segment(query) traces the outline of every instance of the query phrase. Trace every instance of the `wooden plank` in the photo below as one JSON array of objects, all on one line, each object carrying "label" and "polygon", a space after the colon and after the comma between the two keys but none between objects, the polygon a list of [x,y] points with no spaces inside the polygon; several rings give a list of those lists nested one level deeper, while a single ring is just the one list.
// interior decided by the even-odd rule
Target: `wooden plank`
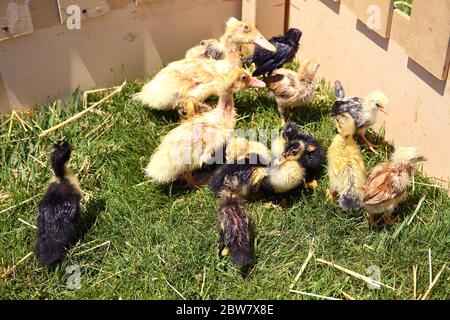
[{"label": "wooden plank", "polygon": [[72,5],[80,6],[81,12],[81,20],[94,17],[103,15],[109,13],[111,10],[108,0],[58,0],[58,5],[60,13],[61,23],[65,23],[69,15],[67,13],[67,8]]},{"label": "wooden plank", "polygon": [[447,79],[450,60],[450,0],[422,0],[418,1],[414,1],[409,27],[408,37],[405,46],[407,54],[416,62],[439,79],[443,80]]},{"label": "wooden plank", "polygon": [[393,39],[404,48],[406,47],[406,43],[409,36],[409,32],[410,16],[403,12],[395,8],[392,21],[391,34],[391,39]]},{"label": "wooden plank", "polygon": [[254,25],[256,25],[256,14],[257,0],[243,0],[242,3],[242,19]]},{"label": "wooden plank", "polygon": [[256,8],[256,26],[261,33],[268,39],[273,36],[280,35],[284,34],[285,5],[285,0],[258,0]]},{"label": "wooden plank", "polygon": [[53,26],[60,24],[59,12],[58,7],[57,1],[53,0],[34,0],[29,2],[29,6],[34,28],[34,30],[38,30]]},{"label": "wooden plank", "polygon": [[26,0],[4,0],[0,2],[0,41],[20,36],[21,35],[28,34],[33,32],[33,26],[29,8]]},{"label": "wooden plank", "polygon": [[368,27],[377,33],[384,38],[389,38],[390,34],[393,11],[394,11],[394,0],[342,0],[341,2],[345,5],[352,9],[359,20],[363,22]]}]

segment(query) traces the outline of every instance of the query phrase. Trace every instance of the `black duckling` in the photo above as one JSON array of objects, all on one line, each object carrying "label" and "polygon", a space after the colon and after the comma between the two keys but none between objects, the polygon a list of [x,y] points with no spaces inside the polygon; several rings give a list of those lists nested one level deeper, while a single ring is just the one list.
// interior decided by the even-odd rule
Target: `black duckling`
[{"label": "black duckling", "polygon": [[51,164],[55,175],[51,182],[47,188],[45,194],[38,207],[36,255],[40,264],[50,265],[61,259],[70,245],[77,241],[79,235],[80,221],[80,201],[81,199],[80,188],[77,180],[66,166],[67,161],[70,159],[72,148],[68,142],[60,141],[55,144],[51,152]]},{"label": "black duckling", "polygon": [[278,156],[281,152],[276,150],[282,150],[288,141],[294,141],[296,140],[303,141],[305,145],[305,151],[300,161],[306,172],[305,181],[308,187],[314,189],[317,187],[317,179],[319,178],[326,160],[326,152],[319,142],[316,138],[301,131],[300,130],[295,122],[288,122],[285,126],[283,130],[282,138],[281,138],[274,142],[272,149],[274,156]]},{"label": "black duckling", "polygon": [[290,62],[294,59],[299,47],[299,42],[302,35],[301,31],[292,27],[284,36],[279,36],[273,37],[268,41],[276,47],[276,52],[272,52],[261,47],[256,47],[252,60],[255,64],[257,69],[253,73],[254,77],[272,73],[276,69],[281,68],[286,63]]},{"label": "black duckling", "polygon": [[[281,154],[269,164],[261,163],[247,163],[241,164],[231,163],[227,163],[219,167],[210,179],[209,186],[210,190],[218,195],[223,188],[226,177],[235,177],[239,185],[238,192],[241,196],[248,199],[259,195],[260,191],[268,193],[285,193],[301,185],[305,179],[305,170],[301,164],[300,160],[305,150],[305,144],[301,141],[293,141],[292,143],[288,143]],[[257,159],[256,154],[252,158]]]},{"label": "black duckling", "polygon": [[229,249],[232,262],[236,265],[243,268],[250,266],[253,262],[253,251],[249,219],[243,206],[241,197],[238,193],[239,183],[236,177],[230,179],[226,176],[224,183],[218,202],[218,212],[219,224],[218,226],[220,237],[218,248],[218,253],[219,257],[226,255],[225,250],[226,246]]}]

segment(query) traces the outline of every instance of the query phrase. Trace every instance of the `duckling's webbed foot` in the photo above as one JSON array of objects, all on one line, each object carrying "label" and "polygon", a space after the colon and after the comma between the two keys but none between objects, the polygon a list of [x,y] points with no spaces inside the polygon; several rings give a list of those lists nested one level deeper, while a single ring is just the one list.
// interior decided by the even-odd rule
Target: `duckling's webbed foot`
[{"label": "duckling's webbed foot", "polygon": [[185,179],[186,183],[183,185],[178,185],[176,186],[182,189],[197,189],[204,185],[202,183],[195,178],[191,172],[184,174],[183,177]]},{"label": "duckling's webbed foot", "polygon": [[177,111],[181,119],[184,120],[191,118],[196,115],[210,110],[213,108],[211,106],[205,103],[204,103],[193,97],[186,97],[182,99],[181,99],[178,104],[176,108]]},{"label": "duckling's webbed foot", "polygon": [[220,236],[220,237],[218,245],[218,257],[221,258],[224,256],[224,253],[226,254],[227,252],[223,252],[226,250],[224,250],[226,246],[225,245],[224,236],[224,232],[221,228],[219,232]]},{"label": "duckling's webbed foot", "polygon": [[309,182],[305,182],[305,187],[309,189],[313,190],[317,189],[318,185],[317,179],[316,181],[315,179]]},{"label": "duckling's webbed foot", "polygon": [[328,202],[335,203],[338,195],[337,192],[330,190],[332,189],[327,189],[326,194],[326,202]]}]

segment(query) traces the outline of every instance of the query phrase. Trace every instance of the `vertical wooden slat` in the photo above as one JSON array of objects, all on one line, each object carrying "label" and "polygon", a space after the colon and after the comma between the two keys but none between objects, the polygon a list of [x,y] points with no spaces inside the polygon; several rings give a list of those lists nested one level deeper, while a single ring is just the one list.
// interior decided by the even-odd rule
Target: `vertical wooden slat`
[{"label": "vertical wooden slat", "polygon": [[285,0],[285,7],[284,24],[284,33],[286,34],[289,29],[290,19],[290,14],[291,0]]},{"label": "vertical wooden slat", "polygon": [[394,0],[342,0],[341,2],[353,10],[358,18],[360,20],[370,28],[381,36],[385,38],[389,38],[394,7]]},{"label": "vertical wooden slat", "polygon": [[26,0],[0,0],[0,41],[15,37],[33,32],[33,26],[29,8]]},{"label": "vertical wooden slat", "polygon": [[450,60],[450,0],[415,0],[413,4],[412,14],[410,19],[408,37],[405,43],[405,48],[408,55],[419,64],[439,79],[443,80],[447,79]]},{"label": "vertical wooden slat", "polygon": [[257,0],[242,0],[242,19],[254,25],[256,25],[256,14]]},{"label": "vertical wooden slat", "polygon": [[106,14],[110,12],[111,10],[108,0],[58,0],[58,4],[60,12],[61,23],[65,23],[68,16],[67,12],[67,8],[72,5],[76,5],[80,7],[81,11],[81,20],[98,16]]}]

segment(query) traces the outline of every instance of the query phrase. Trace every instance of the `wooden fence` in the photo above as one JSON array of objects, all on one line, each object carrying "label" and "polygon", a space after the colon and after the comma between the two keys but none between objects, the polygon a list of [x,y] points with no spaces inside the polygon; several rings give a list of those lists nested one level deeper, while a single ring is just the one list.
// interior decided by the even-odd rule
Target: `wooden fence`
[{"label": "wooden fence", "polygon": [[[412,15],[409,16],[396,9],[394,0],[333,0],[338,5],[342,4],[352,9],[359,21],[384,38],[390,38],[394,18],[401,21],[397,23],[395,32],[402,34],[401,42],[408,55],[416,62],[440,80],[447,80],[450,61],[450,0],[415,0],[412,5]],[[289,17],[289,10],[298,10],[295,0],[244,0],[243,5],[243,17],[257,24],[263,31],[282,32],[284,26],[288,26],[289,22],[285,21],[285,17]]]}]

